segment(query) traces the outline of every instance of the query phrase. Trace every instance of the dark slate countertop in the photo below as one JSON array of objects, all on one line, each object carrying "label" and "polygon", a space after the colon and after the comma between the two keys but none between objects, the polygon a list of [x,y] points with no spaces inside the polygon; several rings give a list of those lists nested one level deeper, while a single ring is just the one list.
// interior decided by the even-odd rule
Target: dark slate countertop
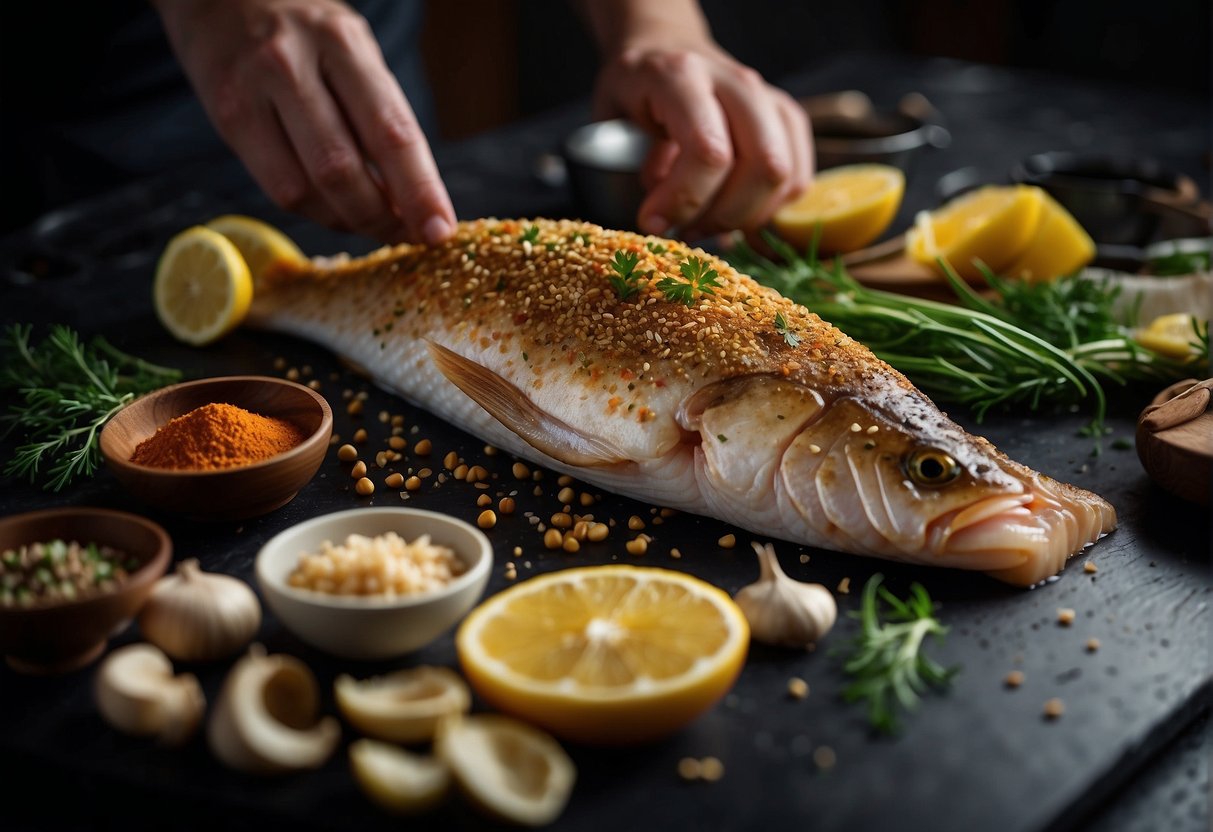
[{"label": "dark slate countertop", "polygon": [[[1103,454],[1091,456],[1091,441],[1077,436],[1084,414],[995,415],[979,426],[961,409],[951,415],[1029,466],[1105,495],[1119,509],[1122,527],[1088,554],[1100,571],[1084,575],[1079,557],[1054,582],[1027,592],[978,576],[923,570],[790,546],[776,546],[790,575],[835,586],[845,576],[856,589],[877,570],[901,593],[916,579],[928,586],[953,632],[932,655],[962,669],[947,695],[929,697],[895,740],[871,736],[858,709],[838,700],[844,678],[829,651],[793,655],[756,646],[734,691],[714,710],[671,739],[647,748],[607,752],[572,748],[580,773],[574,798],[556,828],[754,828],[990,830],[1208,828],[1208,709],[1213,672],[1208,639],[1212,594],[1207,515],[1153,488],[1132,452],[1109,449],[1112,439],[1132,437],[1134,417],[1151,392],[1134,389],[1115,397]],[[368,389],[367,413],[400,412],[439,448],[479,458],[482,444],[348,375],[323,350],[282,337],[242,332],[203,352],[169,342],[153,319],[148,288],[155,258],[169,236],[191,223],[236,210],[280,223],[308,252],[365,251],[369,245],[279,214],[253,191],[234,165],[219,165],[128,188],[48,216],[31,229],[0,241],[0,307],[5,321],[65,322],[195,376],[273,371],[275,357],[312,366],[332,399],[344,388]],[[54,679],[27,678],[0,669],[0,767],[19,825],[225,827],[384,828],[394,825],[357,794],[340,753],[319,772],[255,781],[223,771],[200,742],[174,753],[121,737],[101,723],[90,703],[88,671]],[[945,115],[955,140],[949,149],[921,156],[911,175],[900,222],[933,203],[933,186],[941,174],[968,165],[1001,182],[1012,162],[1041,149],[1082,149],[1153,156],[1207,183],[1200,156],[1210,145],[1207,103],[1167,94],[950,62],[851,56],[811,68],[787,84],[797,94],[856,87],[889,106],[904,92],[923,91]],[[460,216],[568,215],[568,197],[533,177],[534,160],[585,114],[576,107],[437,151]],[[309,516],[364,504],[333,457],[293,504],[243,524],[200,525],[150,513],[173,534],[177,557],[198,556],[205,566],[251,579],[252,558],[269,536]],[[657,528],[645,564],[684,569],[733,592],[757,575],[745,533],[731,552],[714,543],[729,528],[705,518],[678,515]],[[554,477],[547,477],[542,497],[520,492],[518,513],[491,532],[498,558],[489,592],[508,586],[501,567],[515,544],[524,548],[520,577],[565,566],[626,560],[620,534],[570,557],[546,552],[521,513],[553,511]],[[451,636],[399,662],[366,665],[330,659],[303,645],[267,615],[259,637],[269,648],[305,658],[326,688],[338,672],[366,675],[396,666],[455,662]],[[4,479],[3,513],[63,504],[87,504],[145,511],[106,473],[56,496]],[[474,519],[474,489],[452,481],[407,503]],[[727,772],[716,784],[683,784],[674,772],[679,757],[719,756]],[[422,825],[479,829],[480,818],[453,804]],[[595,511],[621,520],[650,507],[606,494]],[[490,493],[514,489],[508,456],[480,460],[498,476]],[[789,676],[806,678],[813,692],[800,703],[783,693]],[[1041,718],[1043,702],[1054,695],[1066,700],[1066,715],[1053,723]],[[226,667],[195,668],[212,700]],[[812,753],[825,745],[837,754],[834,769],[818,771]],[[1005,690],[1001,679],[1014,667],[1026,672],[1021,689]],[[856,625],[842,617],[827,645],[845,641]],[[1059,606],[1079,612],[1071,629],[1055,623]],[[339,409],[335,431],[348,436],[357,425]],[[839,596],[841,612],[856,608],[855,592]],[[373,504],[400,504],[395,493],[378,493]],[[1102,642],[1094,655],[1083,650],[1090,636]]]}]

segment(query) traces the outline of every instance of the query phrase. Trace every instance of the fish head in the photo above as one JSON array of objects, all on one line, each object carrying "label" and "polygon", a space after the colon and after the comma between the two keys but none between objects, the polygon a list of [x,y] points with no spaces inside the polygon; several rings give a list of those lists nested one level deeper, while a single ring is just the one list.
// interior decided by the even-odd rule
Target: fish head
[{"label": "fish head", "polygon": [[816,519],[818,533],[839,541],[842,548],[921,563],[986,571],[1013,584],[1030,585],[1058,572],[1067,559],[1115,527],[1115,510],[1097,495],[1055,481],[1007,458],[984,438],[970,435],[944,415],[923,395],[912,389],[896,395],[842,396],[825,405],[819,417],[807,423],[789,445],[781,465],[782,486],[803,517]]}]

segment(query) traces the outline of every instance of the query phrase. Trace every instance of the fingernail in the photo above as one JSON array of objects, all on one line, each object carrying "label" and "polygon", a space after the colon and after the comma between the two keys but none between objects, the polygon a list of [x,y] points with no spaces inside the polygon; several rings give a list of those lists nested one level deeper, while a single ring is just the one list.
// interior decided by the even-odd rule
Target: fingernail
[{"label": "fingernail", "polygon": [[423,225],[422,232],[425,242],[432,245],[440,243],[448,239],[453,234],[453,226],[443,217],[435,215],[427,219]]},{"label": "fingernail", "polygon": [[646,233],[654,235],[664,235],[670,226],[669,222],[662,216],[655,214],[651,214],[642,218],[640,224],[642,230]]}]

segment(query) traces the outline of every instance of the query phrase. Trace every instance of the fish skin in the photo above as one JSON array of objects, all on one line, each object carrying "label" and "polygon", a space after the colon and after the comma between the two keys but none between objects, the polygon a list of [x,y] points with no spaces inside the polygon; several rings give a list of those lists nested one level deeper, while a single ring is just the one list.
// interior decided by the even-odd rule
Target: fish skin
[{"label": "fish skin", "polygon": [[[1057,572],[1072,555],[1115,528],[1115,511],[1098,496],[1054,481],[1013,462],[982,438],[965,433],[902,375],[838,329],[711,255],[680,243],[571,221],[487,219],[461,223],[452,241],[436,247],[404,245],[382,249],[363,258],[318,259],[306,268],[284,267],[263,277],[250,312],[250,323],[322,343],[404,398],[508,451],[612,490],[665,506],[714,516],[758,533],[827,548],[912,562],[986,571],[1013,584],[1029,585]],[[682,280],[679,266],[694,256],[716,271],[719,285],[687,306],[669,300],[654,285],[662,276]],[[911,455],[940,452],[955,462],[955,478],[936,487],[912,481],[907,468]],[[637,272],[651,274],[636,296],[623,300],[610,283],[612,257],[620,250],[638,254]],[[794,344],[774,328],[777,313],[800,339]]]}]

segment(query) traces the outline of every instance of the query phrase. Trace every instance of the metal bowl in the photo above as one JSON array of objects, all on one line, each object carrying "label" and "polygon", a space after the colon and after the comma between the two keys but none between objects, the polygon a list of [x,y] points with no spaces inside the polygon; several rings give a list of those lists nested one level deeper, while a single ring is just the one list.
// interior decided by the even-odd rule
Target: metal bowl
[{"label": "metal bowl", "polygon": [[566,138],[562,149],[569,182],[582,218],[611,228],[635,229],[638,211],[644,197],[640,174],[652,141],[651,136],[636,125],[622,118],[583,125]]},{"label": "metal bowl", "polygon": [[816,116],[812,122],[818,169],[858,163],[877,163],[895,166],[908,173],[915,156],[925,148],[944,148],[950,144],[951,135],[944,127],[907,114],[871,112],[857,115],[838,113]]}]

